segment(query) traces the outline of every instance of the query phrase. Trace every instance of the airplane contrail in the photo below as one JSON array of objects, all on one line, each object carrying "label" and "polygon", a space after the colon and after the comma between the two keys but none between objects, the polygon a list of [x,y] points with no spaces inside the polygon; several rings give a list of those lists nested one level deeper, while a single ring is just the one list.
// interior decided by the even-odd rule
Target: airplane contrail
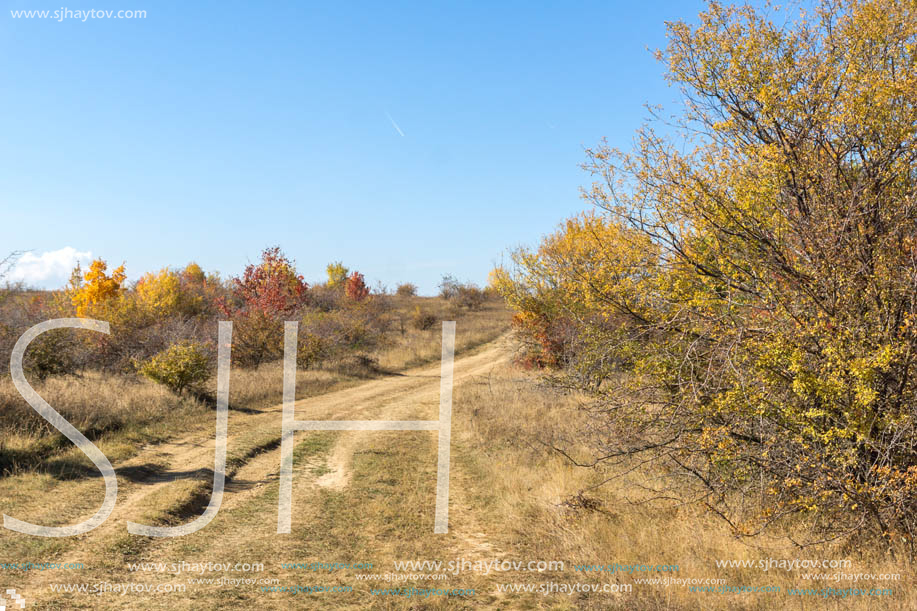
[{"label": "airplane contrail", "polygon": [[403,138],[405,135],[401,129],[394,120],[388,112],[386,112],[386,115],[390,121],[392,125]]}]

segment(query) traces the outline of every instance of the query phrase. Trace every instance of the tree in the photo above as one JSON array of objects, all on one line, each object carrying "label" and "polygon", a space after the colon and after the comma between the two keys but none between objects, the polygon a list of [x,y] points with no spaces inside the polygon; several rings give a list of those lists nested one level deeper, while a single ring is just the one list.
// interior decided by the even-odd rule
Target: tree
[{"label": "tree", "polygon": [[480,309],[486,299],[485,292],[478,286],[470,282],[461,282],[451,275],[444,275],[439,285],[441,297],[454,303],[458,307],[464,307],[470,310],[475,310]]},{"label": "tree", "polygon": [[269,317],[278,317],[291,312],[298,308],[306,302],[308,286],[296,271],[295,266],[278,247],[266,248],[262,253],[260,263],[247,265],[241,278],[232,278],[232,289],[234,297],[244,311],[257,311]]},{"label": "tree", "polygon": [[182,282],[185,284],[194,285],[201,285],[206,283],[208,279],[202,268],[195,262],[189,262],[186,266],[180,273]]},{"label": "tree", "polygon": [[[561,313],[573,321],[575,350],[563,382],[595,393],[606,419],[595,442],[603,460],[645,453],[678,477],[694,480],[689,496],[729,521],[738,534],[749,535],[793,515],[824,536],[873,533],[911,546],[917,525],[917,378],[913,372],[917,353],[917,146],[917,78],[917,17],[911,4],[889,0],[826,0],[794,21],[773,18],[749,6],[729,7],[710,2],[697,25],[669,23],[669,45],[659,56],[686,101],[680,119],[661,134],[648,125],[638,133],[635,150],[627,153],[602,145],[589,151],[586,167],[597,179],[584,196],[604,212],[603,229],[587,247],[520,255],[521,276],[509,274],[502,288],[523,314],[545,310],[550,321]],[[610,383],[610,359],[625,363],[631,373],[624,384]],[[569,226],[553,237],[559,247],[581,228]],[[604,252],[631,255],[624,266]]]},{"label": "tree", "polygon": [[[20,251],[13,251],[0,261],[0,281],[5,279],[23,253]],[[7,281],[5,288],[0,290],[0,305],[10,296],[10,285]]]},{"label": "tree", "polygon": [[326,268],[327,278],[327,285],[330,287],[343,287],[347,279],[349,271],[348,268],[343,265],[341,261],[329,263]]},{"label": "tree", "polygon": [[441,282],[438,286],[440,289],[440,296],[447,300],[455,298],[458,294],[459,288],[461,284],[456,278],[451,275],[447,274],[442,276]]},{"label": "tree", "polygon": [[227,315],[232,317],[235,323],[233,357],[234,361],[243,365],[254,366],[266,361],[281,357],[283,349],[283,321],[292,316],[309,301],[308,286],[296,271],[295,266],[277,246],[263,250],[260,263],[247,265],[242,276],[232,279],[232,300],[219,299],[219,308]]},{"label": "tree", "polygon": [[110,275],[106,274],[107,266],[106,262],[101,259],[96,259],[91,263],[89,271],[81,278],[79,264],[74,270],[68,292],[72,303],[76,310],[77,316],[82,317],[89,316],[89,313],[95,306],[118,299],[123,295],[126,276],[124,264],[114,269]]},{"label": "tree", "polygon": [[369,287],[366,286],[364,276],[360,273],[354,270],[347,278],[345,288],[345,293],[350,300],[357,301],[361,301],[369,295]]},{"label": "tree", "polygon": [[153,312],[155,316],[162,317],[174,314],[181,310],[184,301],[181,289],[181,281],[179,274],[164,267],[159,273],[147,273],[137,282],[135,289],[138,297],[143,304]]},{"label": "tree", "polygon": [[0,261],[0,280],[3,280],[8,274],[22,255],[22,251],[14,251],[9,254]]},{"label": "tree", "polygon": [[201,315],[212,309],[213,300],[219,291],[219,280],[215,277],[208,277],[196,263],[190,263],[184,269],[178,270],[164,268],[157,273],[147,273],[139,279],[134,288],[139,303],[154,319],[159,320],[174,316],[190,318]]},{"label": "tree", "polygon": [[[644,284],[659,252],[645,235],[622,227],[606,217],[593,213],[585,213],[564,222],[555,233],[544,238],[536,252],[521,248],[512,253],[513,268],[496,267],[490,274],[490,286],[506,298],[508,305],[514,310],[513,325],[526,347],[522,362],[527,365],[550,368],[585,363],[584,349],[597,349],[597,358],[587,368],[595,379],[611,373],[611,368],[622,360],[624,354],[618,353],[614,359],[598,357],[608,348],[601,348],[609,333],[627,322],[630,317],[622,312],[636,313],[646,308]],[[591,384],[590,380],[582,379],[578,383]]]}]

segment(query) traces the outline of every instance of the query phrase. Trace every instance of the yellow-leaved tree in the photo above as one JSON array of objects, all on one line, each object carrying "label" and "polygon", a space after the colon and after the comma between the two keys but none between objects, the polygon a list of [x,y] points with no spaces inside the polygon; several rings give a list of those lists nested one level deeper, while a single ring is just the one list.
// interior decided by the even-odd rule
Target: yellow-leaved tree
[{"label": "yellow-leaved tree", "polygon": [[[799,15],[710,2],[695,26],[680,22],[668,24],[669,44],[659,56],[685,101],[679,118],[659,132],[650,125],[639,131],[634,151],[622,152],[604,144],[589,151],[586,167],[596,180],[583,195],[600,210],[600,217],[574,219],[533,252],[516,252],[515,268],[497,272],[497,284],[516,310],[520,328],[554,355],[565,383],[593,392],[600,405],[601,426],[592,427],[597,460],[614,461],[639,453],[671,473],[666,493],[701,504],[730,522],[736,533],[749,536],[778,521],[808,526],[814,537],[873,536],[912,547],[917,528],[917,102],[917,4],[892,0],[824,0]],[[561,339],[560,344],[540,341],[549,331]],[[610,376],[615,367],[629,372],[623,378]]]},{"label": "yellow-leaved tree", "polygon": [[161,319],[172,316],[192,317],[199,315],[212,307],[213,297],[213,287],[218,281],[214,278],[208,279],[198,264],[190,263],[183,270],[177,271],[165,267],[156,273],[150,272],[141,277],[135,285],[136,296],[142,308],[154,319]]}]

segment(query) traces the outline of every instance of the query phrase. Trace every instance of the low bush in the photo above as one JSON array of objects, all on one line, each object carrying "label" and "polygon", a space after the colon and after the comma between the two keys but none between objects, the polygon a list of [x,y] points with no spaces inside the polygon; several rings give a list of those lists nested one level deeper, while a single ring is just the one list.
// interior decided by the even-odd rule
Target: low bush
[{"label": "low bush", "polygon": [[459,285],[455,301],[458,305],[469,310],[479,310],[483,305],[486,299],[485,292],[475,285],[470,283]]},{"label": "low bush", "polygon": [[73,374],[78,367],[78,343],[72,330],[66,329],[55,329],[44,333],[34,339],[27,349],[24,357],[23,368],[27,375],[43,380],[53,375]]},{"label": "low bush", "polygon": [[191,341],[185,341],[173,345],[144,362],[137,363],[137,369],[139,373],[153,381],[161,384],[180,395],[186,390],[207,380],[212,374],[211,360],[206,347],[199,343]]},{"label": "low bush", "polygon": [[411,322],[413,327],[419,330],[427,330],[433,327],[436,322],[436,317],[432,314],[423,310],[418,306],[416,306],[411,318]]},{"label": "low bush", "polygon": [[484,290],[472,283],[468,282],[462,283],[449,274],[443,277],[439,286],[440,290],[440,296],[450,302],[455,306],[454,310],[457,314],[461,308],[468,310],[479,310],[483,305],[487,299],[487,295]]}]

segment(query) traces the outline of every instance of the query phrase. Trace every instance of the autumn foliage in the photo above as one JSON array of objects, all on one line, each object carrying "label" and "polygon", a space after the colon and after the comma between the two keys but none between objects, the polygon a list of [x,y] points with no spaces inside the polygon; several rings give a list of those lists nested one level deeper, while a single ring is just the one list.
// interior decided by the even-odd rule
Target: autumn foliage
[{"label": "autumn foliage", "polygon": [[197,263],[190,263],[184,269],[176,270],[165,268],[156,273],[147,273],[138,280],[134,287],[135,294],[142,307],[155,318],[160,319],[172,316],[193,317],[212,312],[215,301],[221,296],[221,284],[216,276],[207,277]]},{"label": "autumn foliage", "polygon": [[126,276],[123,264],[113,270],[111,274],[107,274],[107,264],[101,259],[93,260],[88,271],[83,276],[78,265],[74,271],[68,293],[71,301],[79,317],[89,316],[93,309],[120,299],[123,293]]},{"label": "autumn foliage", "polygon": [[347,278],[345,288],[345,293],[348,298],[354,301],[360,301],[366,298],[370,292],[369,288],[365,285],[364,275],[354,270]]},{"label": "autumn foliage", "polygon": [[231,279],[231,298],[221,299],[219,305],[224,315],[232,319],[234,323],[234,341],[233,360],[240,364],[253,366],[282,356],[283,344],[283,321],[294,315],[308,300],[308,286],[297,272],[293,263],[276,246],[263,250],[259,264],[248,264],[241,276]]},{"label": "autumn foliage", "polygon": [[591,433],[598,460],[613,461],[637,454],[653,460],[671,475],[659,493],[697,503],[728,521],[739,535],[752,535],[773,524],[804,524],[813,538],[875,534],[911,546],[917,531],[917,130],[917,14],[910,3],[879,1],[818,2],[815,10],[794,21],[743,7],[709,6],[696,25],[670,23],[668,48],[659,55],[686,102],[680,120],[664,133],[642,128],[631,153],[602,145],[589,151],[586,166],[596,181],[584,194],[599,212],[571,219],[534,251],[516,251],[513,265],[495,272],[495,284],[517,312],[515,321],[537,362],[558,367],[557,382],[593,393],[600,421]]},{"label": "autumn foliage", "polygon": [[339,287],[344,285],[348,277],[349,270],[339,260],[328,264],[326,267],[327,281],[327,285],[330,287]]},{"label": "autumn foliage", "polygon": [[[242,276],[232,279],[232,292],[237,309],[249,313],[256,312],[269,317],[278,317],[295,310],[306,302],[308,285],[303,281],[303,277],[296,272],[294,264],[280,251],[279,246],[263,250],[259,264],[249,264],[245,269]],[[223,306],[227,312],[233,310],[230,305]]]},{"label": "autumn foliage", "polygon": [[[388,301],[381,295],[373,295],[362,274],[335,262],[328,266],[329,283],[310,286],[279,247],[265,248],[258,262],[247,265],[241,274],[224,281],[192,262],[183,268],[165,268],[145,274],[128,286],[124,264],[109,273],[106,261],[95,259],[86,273],[77,266],[63,295],[32,299],[27,314],[30,319],[79,315],[110,322],[110,334],[75,334],[67,331],[43,334],[31,348],[25,365],[32,374],[42,377],[72,372],[90,361],[97,368],[126,373],[140,373],[179,392],[202,375],[202,355],[212,355],[217,319],[233,321],[233,363],[251,368],[283,357],[285,321],[300,321],[300,364],[309,367],[345,363],[378,346],[383,340],[390,321]],[[5,346],[16,332],[0,323],[0,340]],[[186,381],[186,373],[192,369],[192,381]]]}]

